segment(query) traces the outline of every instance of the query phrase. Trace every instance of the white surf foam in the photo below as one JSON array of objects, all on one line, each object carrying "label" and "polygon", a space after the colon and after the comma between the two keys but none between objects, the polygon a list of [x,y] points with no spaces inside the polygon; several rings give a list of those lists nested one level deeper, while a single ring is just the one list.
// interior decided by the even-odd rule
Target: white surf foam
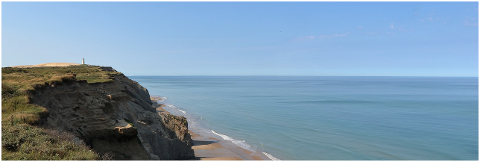
[{"label": "white surf foam", "polygon": [[176,109],[174,110],[184,113],[182,114],[186,114],[186,111],[182,110],[178,108],[173,105],[169,104],[166,104],[166,106],[172,109]]},{"label": "white surf foam", "polygon": [[272,155],[265,152],[262,152],[262,153],[272,160],[275,161],[279,161],[281,160],[272,156]]},{"label": "white surf foam", "polygon": [[233,138],[223,134],[218,133],[212,130],[212,133],[221,137],[225,140],[231,141],[233,143],[238,146],[242,148],[250,151],[255,152],[255,150],[248,144],[243,140],[239,140],[233,139]]},{"label": "white surf foam", "polygon": [[179,111],[185,114],[186,114],[186,111],[181,110],[177,108]]},{"label": "white surf foam", "polygon": [[234,139],[226,135],[217,133],[216,132],[212,130],[212,134],[213,133],[221,137],[225,140],[233,141],[232,140]]}]

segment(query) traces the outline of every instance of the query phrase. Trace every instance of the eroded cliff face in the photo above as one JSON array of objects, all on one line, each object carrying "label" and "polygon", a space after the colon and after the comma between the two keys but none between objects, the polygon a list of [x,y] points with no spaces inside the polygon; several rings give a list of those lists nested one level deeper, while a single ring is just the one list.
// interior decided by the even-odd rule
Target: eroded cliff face
[{"label": "eroded cliff face", "polygon": [[153,106],[148,91],[136,82],[121,74],[112,76],[113,82],[101,83],[88,83],[85,81],[65,81],[36,88],[30,100],[33,104],[37,104],[48,109],[49,113],[48,117],[41,121],[48,127],[53,127],[71,132],[84,141],[101,155],[108,154],[113,155],[113,158],[118,160],[127,159],[139,160],[144,159],[191,159],[194,155],[191,138],[188,132],[186,118],[180,117],[169,114],[157,112]]}]

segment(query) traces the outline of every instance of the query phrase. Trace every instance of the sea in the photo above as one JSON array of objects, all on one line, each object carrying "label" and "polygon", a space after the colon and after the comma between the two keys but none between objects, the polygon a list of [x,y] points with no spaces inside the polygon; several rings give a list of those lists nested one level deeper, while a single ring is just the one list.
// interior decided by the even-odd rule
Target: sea
[{"label": "sea", "polygon": [[129,76],[147,88],[151,96],[159,96],[163,98],[162,104],[166,105],[165,109],[173,114],[188,117],[189,129],[202,135],[215,136],[219,139],[226,140],[239,147],[249,150],[261,152],[273,160],[478,160],[478,77],[390,77],[344,76]]}]

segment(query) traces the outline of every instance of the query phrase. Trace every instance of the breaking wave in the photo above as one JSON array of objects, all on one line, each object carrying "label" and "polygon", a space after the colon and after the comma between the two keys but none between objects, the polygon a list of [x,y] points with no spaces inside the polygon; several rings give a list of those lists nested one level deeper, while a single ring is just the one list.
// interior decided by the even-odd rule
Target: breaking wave
[{"label": "breaking wave", "polygon": [[233,139],[233,138],[223,134],[218,133],[212,130],[212,133],[221,137],[225,140],[230,141],[236,145],[242,148],[250,151],[255,152],[255,150],[248,144],[243,140],[239,140]]},{"label": "breaking wave", "polygon": [[[169,104],[166,104],[167,107],[172,109],[176,109],[175,110],[180,112],[184,114],[186,114],[186,111],[182,110],[178,108],[173,105]],[[173,115],[177,115],[179,114],[175,114]]]},{"label": "breaking wave", "polygon": [[279,161],[281,160],[272,156],[272,155],[265,152],[262,152],[262,153],[272,160],[275,161]]}]

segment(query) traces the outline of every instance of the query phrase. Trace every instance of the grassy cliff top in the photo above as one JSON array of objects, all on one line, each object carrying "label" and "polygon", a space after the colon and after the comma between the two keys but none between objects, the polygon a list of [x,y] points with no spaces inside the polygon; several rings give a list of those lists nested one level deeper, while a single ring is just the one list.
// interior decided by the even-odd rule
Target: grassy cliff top
[{"label": "grassy cliff top", "polygon": [[2,160],[79,160],[83,159],[88,160],[94,160],[102,158],[96,154],[83,144],[74,144],[72,134],[58,132],[49,129],[38,127],[40,119],[48,115],[48,109],[34,104],[30,104],[30,96],[29,92],[34,91],[36,87],[69,81],[85,81],[89,83],[95,83],[112,82],[114,75],[122,74],[109,67],[105,67],[86,65],[74,65],[76,66],[56,67],[26,67],[22,68],[12,67],[6,67],[2,68]]},{"label": "grassy cliff top", "polygon": [[2,68],[2,85],[12,86],[16,89],[20,89],[31,90],[38,84],[49,84],[55,82],[61,82],[67,80],[75,80],[79,81],[84,80],[90,83],[96,83],[109,82],[113,81],[112,76],[120,73],[114,70],[105,70],[105,67],[98,66],[84,65],[74,65],[76,66],[56,67],[34,67],[20,68],[6,67]]}]

